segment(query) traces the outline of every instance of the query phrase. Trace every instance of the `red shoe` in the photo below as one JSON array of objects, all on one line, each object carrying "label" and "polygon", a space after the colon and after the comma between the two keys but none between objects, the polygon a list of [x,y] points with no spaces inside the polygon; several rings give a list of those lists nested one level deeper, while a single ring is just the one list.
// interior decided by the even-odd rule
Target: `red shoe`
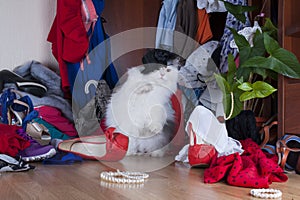
[{"label": "red shoe", "polygon": [[196,135],[193,130],[192,128],[192,124],[190,123],[189,123],[190,141],[190,145],[188,151],[188,155],[189,163],[191,166],[192,167],[209,167],[213,157],[216,156],[216,151],[213,145],[207,144],[197,144]]},{"label": "red shoe", "polygon": [[103,135],[88,136],[69,140],[66,140],[58,144],[58,149],[66,152],[70,152],[80,156],[83,158],[88,159],[103,161],[118,161],[124,158],[127,152],[128,146],[128,137],[120,133],[116,133],[114,128],[108,128]]}]

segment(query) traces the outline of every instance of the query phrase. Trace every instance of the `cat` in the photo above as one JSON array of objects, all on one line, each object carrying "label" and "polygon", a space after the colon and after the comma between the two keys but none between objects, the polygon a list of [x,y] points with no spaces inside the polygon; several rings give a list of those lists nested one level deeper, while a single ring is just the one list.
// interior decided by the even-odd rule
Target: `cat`
[{"label": "cat", "polygon": [[170,97],[177,91],[178,69],[172,66],[162,67],[146,74],[142,73],[146,66],[142,65],[128,69],[127,74],[127,78],[112,94],[106,110],[106,127],[115,127],[117,131],[129,137],[129,142],[127,155],[148,155],[158,157],[165,155],[166,147],[172,139],[175,133],[174,126],[175,128],[175,112],[172,107]]}]

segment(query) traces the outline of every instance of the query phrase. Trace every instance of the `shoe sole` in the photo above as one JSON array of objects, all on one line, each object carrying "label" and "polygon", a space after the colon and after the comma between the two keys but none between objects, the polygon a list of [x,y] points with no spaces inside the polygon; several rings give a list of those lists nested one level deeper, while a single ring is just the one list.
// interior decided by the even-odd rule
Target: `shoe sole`
[{"label": "shoe sole", "polygon": [[24,157],[22,157],[22,160],[26,162],[40,161],[51,157],[55,155],[56,154],[56,150],[53,148],[51,150],[44,154],[36,156]]}]

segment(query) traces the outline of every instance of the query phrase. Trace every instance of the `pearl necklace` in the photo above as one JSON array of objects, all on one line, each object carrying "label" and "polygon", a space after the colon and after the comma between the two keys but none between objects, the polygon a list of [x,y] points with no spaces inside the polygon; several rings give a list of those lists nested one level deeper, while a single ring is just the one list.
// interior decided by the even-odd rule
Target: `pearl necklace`
[{"label": "pearl necklace", "polygon": [[148,174],[139,172],[124,172],[117,170],[117,172],[101,172],[100,177],[103,180],[108,182],[117,183],[127,184],[128,183],[133,184],[137,184],[144,183],[145,181],[149,176]]},{"label": "pearl necklace", "polygon": [[252,189],[250,192],[250,194],[254,197],[262,198],[267,199],[274,199],[278,198],[282,196],[282,192],[280,190],[276,189]]}]

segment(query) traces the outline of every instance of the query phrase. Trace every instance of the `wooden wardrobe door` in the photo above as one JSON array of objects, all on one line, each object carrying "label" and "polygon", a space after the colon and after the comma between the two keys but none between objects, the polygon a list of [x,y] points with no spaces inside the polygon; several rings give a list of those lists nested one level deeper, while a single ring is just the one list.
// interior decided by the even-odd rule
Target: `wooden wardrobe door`
[{"label": "wooden wardrobe door", "polygon": [[[300,80],[292,79],[280,76],[278,83],[278,117],[279,123],[278,128],[278,136],[280,137],[286,134],[295,134],[300,135]],[[281,43],[282,47],[293,52],[297,57],[300,61],[300,12],[299,13],[300,1],[298,0],[279,0],[279,15],[278,13],[279,19],[278,29],[279,31],[279,40]]]},{"label": "wooden wardrobe door", "polygon": [[[145,27],[156,27],[157,25],[162,0],[105,0],[105,6],[104,11],[102,15],[108,23],[104,23],[104,27],[108,35],[111,36],[122,32],[128,30],[136,28]],[[145,49],[140,49],[125,54],[116,60],[114,63],[119,73],[119,74],[123,74],[126,68],[136,66],[142,64],[142,58],[145,53]],[[153,40],[153,47],[155,43],[155,36],[152,38],[147,38],[147,40]]]}]

